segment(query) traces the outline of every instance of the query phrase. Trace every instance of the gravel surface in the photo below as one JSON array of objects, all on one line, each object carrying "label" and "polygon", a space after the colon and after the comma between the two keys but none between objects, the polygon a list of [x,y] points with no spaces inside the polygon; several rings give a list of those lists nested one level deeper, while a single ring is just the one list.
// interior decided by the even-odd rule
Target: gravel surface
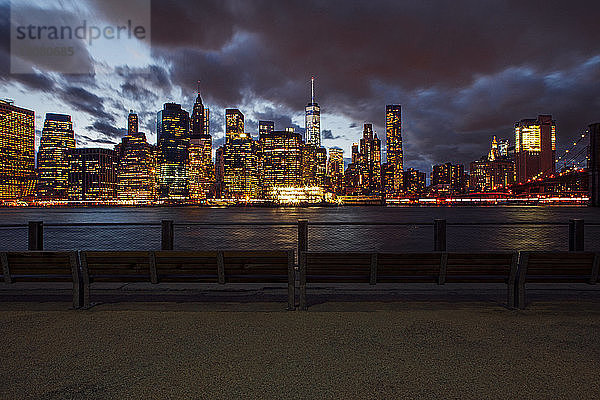
[{"label": "gravel surface", "polygon": [[398,302],[364,303],[327,302],[315,305],[307,312],[284,312],[281,303],[240,304],[162,303],[103,304],[86,311],[68,310],[69,303],[0,303],[0,399],[235,399],[239,398],[282,399],[454,398],[459,399],[516,398],[598,398],[600,390],[600,309],[597,302],[538,303],[524,311],[513,311],[488,303],[452,303]]}]

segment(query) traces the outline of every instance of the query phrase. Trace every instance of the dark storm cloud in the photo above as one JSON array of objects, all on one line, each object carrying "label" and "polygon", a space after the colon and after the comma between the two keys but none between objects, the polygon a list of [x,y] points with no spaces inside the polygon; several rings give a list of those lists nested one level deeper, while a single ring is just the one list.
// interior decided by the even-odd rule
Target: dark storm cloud
[{"label": "dark storm cloud", "polygon": [[105,110],[104,103],[105,99],[83,88],[74,86],[70,86],[60,93],[61,98],[75,109],[82,111],[98,119],[114,122],[114,117]]},{"label": "dark storm cloud", "polygon": [[109,123],[102,121],[95,121],[92,125],[85,127],[89,131],[93,131],[98,132],[108,138],[115,139],[120,139],[127,134],[126,129],[122,128],[117,128]]},{"label": "dark storm cloud", "polygon": [[341,138],[341,136],[334,136],[331,130],[325,129],[324,128],[321,132],[322,139],[327,140],[332,140]]},{"label": "dark storm cloud", "polygon": [[86,136],[88,135],[79,134],[78,136],[77,134],[78,143],[80,140],[78,139],[82,139],[86,146],[87,145],[94,144],[107,145],[112,145],[116,144],[114,140],[112,140],[100,137],[101,138]]},{"label": "dark storm cloud", "polygon": [[[124,65],[115,75],[123,105],[156,115],[155,104],[175,100],[189,108],[195,96],[196,82],[200,79],[203,103],[211,108],[211,133],[222,136],[224,107],[240,108],[247,116],[247,127],[253,129],[259,119],[275,120],[277,130],[293,125],[291,117],[301,115],[310,95],[310,75],[316,75],[316,100],[321,104],[323,123],[329,116],[342,115],[354,121],[348,126],[357,141],[363,122],[371,122],[384,142],[385,104],[400,103],[403,107],[403,130],[405,155],[408,165],[426,169],[433,163],[449,161],[468,163],[486,152],[493,135],[513,139],[513,121],[545,113],[552,114],[558,123],[559,147],[587,124],[600,119],[600,63],[596,56],[600,55],[600,30],[597,23],[600,1],[542,1],[466,0],[458,2],[410,2],[335,0],[326,2],[314,0],[269,1],[205,0],[195,5],[188,1],[163,0],[152,2],[152,52],[156,63],[144,72]],[[92,88],[94,83],[81,83],[83,93],[69,93],[73,81],[58,81],[42,76],[10,77],[35,90],[48,91],[64,87],[58,95],[78,110],[89,113],[94,121],[112,122],[107,116],[107,103]],[[144,122],[149,131],[155,123],[150,115]],[[171,88],[182,92],[178,100],[171,97]],[[344,134],[325,124],[331,131],[332,138]],[[263,111],[265,102],[276,105],[272,110]],[[323,130],[323,139],[329,139],[328,130]],[[109,17],[114,10],[104,10]]]}]

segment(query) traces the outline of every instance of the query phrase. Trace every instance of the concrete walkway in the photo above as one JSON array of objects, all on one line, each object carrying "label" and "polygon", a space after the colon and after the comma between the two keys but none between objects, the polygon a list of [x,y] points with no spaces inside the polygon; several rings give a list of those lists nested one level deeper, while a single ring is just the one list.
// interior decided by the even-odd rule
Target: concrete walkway
[{"label": "concrete walkway", "polygon": [[314,303],[308,312],[286,312],[284,302],[238,300],[147,302],[141,300],[100,304],[88,310],[69,310],[70,302],[13,301],[0,303],[0,399],[284,399],[335,399],[448,398],[473,399],[496,398],[593,399],[600,393],[600,303],[597,296],[553,301],[536,301],[526,311],[511,311],[492,300],[455,301],[451,299],[422,301],[412,299],[371,302],[352,302],[324,296]]}]

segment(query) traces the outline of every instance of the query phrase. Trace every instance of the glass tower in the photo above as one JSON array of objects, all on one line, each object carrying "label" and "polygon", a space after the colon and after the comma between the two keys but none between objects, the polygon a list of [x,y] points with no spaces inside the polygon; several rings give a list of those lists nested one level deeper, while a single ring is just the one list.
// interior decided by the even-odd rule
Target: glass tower
[{"label": "glass tower", "polygon": [[315,102],[314,97],[314,77],[311,77],[311,102],[306,105],[305,110],[305,123],[306,133],[305,135],[307,144],[317,147],[321,147],[320,126],[320,106]]},{"label": "glass tower", "polygon": [[39,176],[37,194],[41,199],[52,200],[66,200],[68,196],[68,182],[70,167],[70,158],[69,151],[75,148],[75,143],[73,127],[70,115],[47,113],[44,124],[37,160]]},{"label": "glass tower", "polygon": [[158,111],[157,118],[158,154],[158,174],[159,196],[162,199],[167,200],[171,199],[178,200],[188,199],[188,176],[187,165],[188,161],[189,133],[189,115],[187,111],[183,110],[179,104],[171,103],[166,103],[162,111]]},{"label": "glass tower", "polygon": [[35,179],[35,148],[34,111],[14,106],[11,102],[0,100],[0,199],[22,199],[33,194]]}]

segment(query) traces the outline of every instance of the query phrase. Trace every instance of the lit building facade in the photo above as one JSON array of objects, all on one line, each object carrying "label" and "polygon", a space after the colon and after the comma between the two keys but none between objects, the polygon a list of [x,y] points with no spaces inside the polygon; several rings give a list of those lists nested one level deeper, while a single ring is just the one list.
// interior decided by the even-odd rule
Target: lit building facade
[{"label": "lit building facade", "polygon": [[39,198],[46,200],[66,200],[68,197],[68,187],[70,167],[70,150],[75,149],[75,141],[73,127],[70,115],[47,113],[45,120],[37,158],[38,174],[38,184],[36,192]]},{"label": "lit building facade", "polygon": [[259,197],[259,178],[258,161],[259,147],[257,143],[251,139],[249,134],[245,134],[247,138],[239,139],[232,139],[229,143],[224,146],[223,159],[223,196],[227,198],[240,199],[254,199]]},{"label": "lit building facade", "polygon": [[166,103],[162,111],[158,111],[157,118],[158,154],[158,188],[159,198],[165,200],[184,200],[188,198],[189,191],[188,182],[188,164],[189,130],[189,115],[187,111],[183,110],[179,104],[171,103]]},{"label": "lit building facade", "polygon": [[460,193],[466,191],[466,181],[464,165],[460,164],[453,164],[448,162],[444,164],[434,165],[432,169],[431,178],[431,184],[435,189],[439,191],[456,192]]},{"label": "lit building facade", "polygon": [[403,172],[403,192],[410,194],[419,194],[424,192],[426,187],[426,173],[412,168],[409,168]]},{"label": "lit building facade", "polygon": [[325,185],[325,181],[327,166],[327,152],[325,148],[316,146],[309,144],[304,144],[302,147],[302,173],[304,186],[317,187],[317,186],[323,188]]},{"label": "lit building facade", "polygon": [[320,106],[315,102],[314,95],[314,76],[311,79],[311,102],[306,105],[305,109],[305,113],[306,143],[313,146],[317,147],[321,147],[320,124]]},{"label": "lit building facade", "polygon": [[209,197],[213,191],[214,181],[214,166],[212,160],[212,137],[206,133],[208,123],[205,111],[199,91],[194,105],[191,120],[190,142],[188,150],[189,197],[193,201],[200,201]]},{"label": "lit building facade", "polygon": [[378,195],[382,193],[381,154],[381,143],[377,136],[374,132],[371,124],[364,124],[363,135],[358,144],[353,144],[352,149],[352,161],[345,173],[344,179],[346,187],[346,194],[351,195]]},{"label": "lit building facade", "polygon": [[258,125],[259,127],[259,140],[265,134],[267,134],[274,131],[275,129],[274,125],[274,121],[268,121],[260,120]]},{"label": "lit building facade", "polygon": [[275,187],[298,187],[302,186],[302,150],[303,142],[300,134],[292,131],[271,131],[262,133],[259,140],[260,150],[260,185],[264,196],[269,197]]},{"label": "lit building facade", "polygon": [[81,148],[70,150],[70,164],[68,198],[72,201],[93,201],[98,202],[115,200],[117,191],[117,174],[118,156],[115,150],[100,148]]},{"label": "lit building facade", "polygon": [[551,115],[539,115],[537,119],[524,119],[515,123],[515,159],[516,177],[517,181],[523,183],[533,178],[545,178],[555,173],[555,166],[556,132],[556,124]]},{"label": "lit building facade", "polygon": [[343,194],[344,184],[344,167],[343,150],[339,148],[329,148],[329,156],[327,166],[327,175],[328,183],[327,187],[334,193],[339,194]]},{"label": "lit building facade", "polygon": [[397,104],[393,104],[391,105],[386,105],[386,158],[389,165],[386,169],[387,170],[391,169],[393,176],[393,188],[396,193],[400,190],[402,183],[403,159],[402,133],[401,126],[401,105]]},{"label": "lit building facade", "polygon": [[138,131],[138,116],[132,110],[128,117],[128,133],[115,148],[118,157],[117,172],[117,187],[116,191],[118,200],[125,203],[147,203],[155,200],[157,188],[156,163],[157,150],[155,146],[149,144],[144,133]]},{"label": "lit building facade", "polygon": [[226,144],[234,140],[243,139],[247,139],[250,137],[245,133],[244,126],[244,116],[239,109],[226,109],[225,115],[226,125]]},{"label": "lit building facade", "polygon": [[475,161],[470,164],[470,189],[473,191],[480,191],[487,192],[503,190],[514,183],[515,169],[515,165],[511,160],[501,159],[490,160],[483,158],[483,159]]},{"label": "lit building facade", "polygon": [[35,116],[33,111],[14,106],[11,102],[0,100],[0,200],[7,199],[24,199],[33,195],[35,183],[35,133],[34,124]]}]

